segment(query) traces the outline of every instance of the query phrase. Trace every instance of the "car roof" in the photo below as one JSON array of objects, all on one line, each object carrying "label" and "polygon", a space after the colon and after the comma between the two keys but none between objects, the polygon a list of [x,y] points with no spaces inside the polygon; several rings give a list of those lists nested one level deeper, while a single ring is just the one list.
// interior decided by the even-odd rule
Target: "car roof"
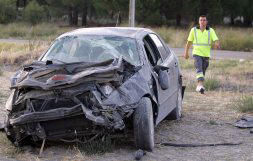
[{"label": "car roof", "polygon": [[145,28],[129,27],[95,27],[91,28],[82,28],[78,29],[62,34],[59,38],[66,36],[81,35],[100,35],[117,36],[135,38],[139,38],[143,36],[141,35],[145,35],[149,33],[153,33],[153,31],[149,29]]}]

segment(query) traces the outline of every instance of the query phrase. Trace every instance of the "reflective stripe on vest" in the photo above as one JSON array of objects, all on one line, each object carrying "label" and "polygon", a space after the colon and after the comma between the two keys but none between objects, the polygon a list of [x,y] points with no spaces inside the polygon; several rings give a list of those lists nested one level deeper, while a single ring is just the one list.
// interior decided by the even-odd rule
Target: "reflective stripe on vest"
[{"label": "reflective stripe on vest", "polygon": [[211,46],[210,41],[210,28],[208,31],[208,43],[206,44],[202,43],[198,43],[197,34],[197,29],[198,28],[194,27],[194,34],[196,41],[197,42],[192,45],[195,46]]}]

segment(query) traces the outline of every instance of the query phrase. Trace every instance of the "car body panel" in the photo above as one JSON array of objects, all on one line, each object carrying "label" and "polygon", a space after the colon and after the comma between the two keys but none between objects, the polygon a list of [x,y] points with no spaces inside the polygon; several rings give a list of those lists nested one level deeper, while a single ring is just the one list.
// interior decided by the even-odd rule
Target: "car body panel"
[{"label": "car body panel", "polygon": [[[11,82],[12,93],[9,98],[6,104],[7,113],[6,132],[12,134],[14,130],[27,132],[18,135],[31,136],[36,140],[35,138],[62,139],[69,137],[73,137],[77,134],[81,136],[95,133],[105,129],[112,132],[115,130],[122,130],[126,128],[125,120],[131,118],[134,111],[142,97],[149,97],[152,101],[154,113],[154,120],[156,125],[164,119],[176,106],[179,78],[181,75],[178,65],[178,61],[175,55],[157,34],[163,51],[156,46],[150,47],[150,51],[160,55],[161,59],[152,64],[150,56],[147,49],[147,40],[150,46],[155,44],[150,38],[150,34],[156,34],[151,30],[143,28],[114,28],[94,28],[80,29],[60,35],[57,39],[67,36],[76,35],[105,35],[125,37],[130,37],[135,39],[137,43],[137,48],[140,59],[140,66],[135,66],[121,57],[99,62],[57,63],[52,60],[42,61],[46,54],[42,55],[39,60],[25,66],[12,77]],[[159,72],[154,70],[157,65],[166,67],[166,73],[168,77],[169,86],[166,90],[161,88],[158,77]],[[60,125],[67,123],[66,127]],[[20,138],[15,138],[17,143]],[[79,119],[80,123],[76,123]]]}]

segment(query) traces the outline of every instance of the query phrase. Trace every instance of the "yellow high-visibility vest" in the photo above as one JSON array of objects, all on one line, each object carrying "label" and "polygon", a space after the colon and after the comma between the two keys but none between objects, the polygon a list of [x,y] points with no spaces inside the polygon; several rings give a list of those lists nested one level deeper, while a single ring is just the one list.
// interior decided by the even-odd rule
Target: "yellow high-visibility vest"
[{"label": "yellow high-visibility vest", "polygon": [[218,38],[215,32],[212,28],[208,28],[206,29],[202,32],[199,28],[195,27],[193,27],[190,32],[189,36],[188,37],[188,41],[192,42],[193,44],[193,49],[192,54],[204,57],[210,57],[210,53],[212,42],[213,42],[219,39]]}]

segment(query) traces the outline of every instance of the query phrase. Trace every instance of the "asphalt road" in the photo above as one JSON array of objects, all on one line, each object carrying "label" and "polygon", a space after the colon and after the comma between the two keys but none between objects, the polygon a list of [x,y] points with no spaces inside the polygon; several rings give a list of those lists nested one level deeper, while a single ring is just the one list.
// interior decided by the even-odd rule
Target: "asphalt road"
[{"label": "asphalt road", "polygon": [[[212,50],[211,53],[211,58],[218,59],[238,59],[249,60],[253,60],[253,52],[244,52],[236,51],[220,50]],[[173,51],[179,56],[183,56],[184,50],[184,48],[172,48]],[[191,51],[190,49],[189,54],[190,56]]]},{"label": "asphalt road", "polygon": [[[220,59],[240,59],[249,60],[253,60],[253,52],[244,52],[236,51],[218,50],[212,50],[211,53],[211,58]],[[25,43],[29,43],[29,40],[17,39],[13,38],[10,38],[6,39],[0,39],[0,43],[15,43],[20,44]],[[173,51],[179,56],[183,56],[184,50],[184,48],[172,48]],[[189,52],[190,55],[191,51],[191,49]]]}]

